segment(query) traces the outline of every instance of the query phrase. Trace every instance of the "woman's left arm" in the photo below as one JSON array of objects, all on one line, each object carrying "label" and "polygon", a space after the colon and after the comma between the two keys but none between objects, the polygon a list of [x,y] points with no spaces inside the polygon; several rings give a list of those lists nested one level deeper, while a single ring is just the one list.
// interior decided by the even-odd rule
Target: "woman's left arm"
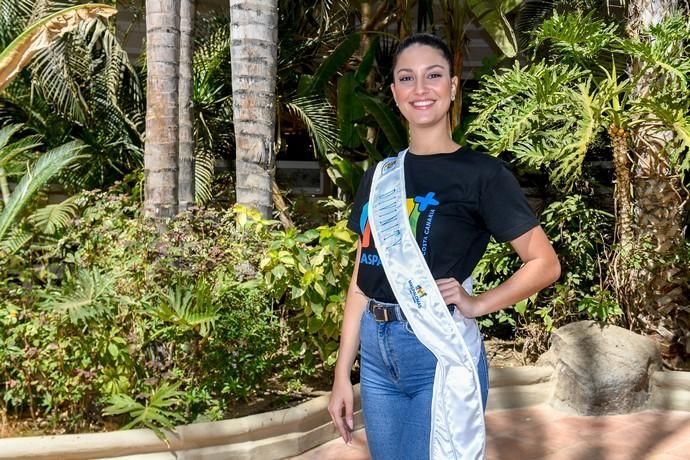
[{"label": "woman's left arm", "polygon": [[466,293],[458,281],[453,278],[439,279],[437,283],[447,304],[455,304],[462,314],[469,318],[481,316],[500,310],[532,295],[556,281],[560,275],[560,264],[554,250],[540,225],[536,226],[522,235],[509,242],[524,263],[507,281],[492,289],[475,296],[471,296]]}]

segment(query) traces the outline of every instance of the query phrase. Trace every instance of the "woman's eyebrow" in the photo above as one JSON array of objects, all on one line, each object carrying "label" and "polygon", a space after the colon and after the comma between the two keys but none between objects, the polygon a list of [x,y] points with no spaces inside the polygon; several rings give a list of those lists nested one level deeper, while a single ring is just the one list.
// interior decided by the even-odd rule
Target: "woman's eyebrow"
[{"label": "woman's eyebrow", "polygon": [[[433,69],[438,68],[445,70],[446,68],[443,66],[439,64],[434,64],[424,69],[426,71]],[[413,70],[409,68],[401,68],[395,73],[406,72],[413,72]]]}]

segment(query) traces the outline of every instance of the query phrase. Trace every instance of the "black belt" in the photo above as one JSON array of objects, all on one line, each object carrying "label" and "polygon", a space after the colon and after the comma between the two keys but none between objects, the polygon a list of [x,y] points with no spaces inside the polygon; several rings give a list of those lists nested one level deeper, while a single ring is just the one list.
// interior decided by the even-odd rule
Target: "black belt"
[{"label": "black belt", "polygon": [[[367,305],[367,309],[372,315],[377,322],[406,321],[406,318],[399,304],[380,302],[374,299],[369,299]],[[455,304],[450,304],[448,308],[451,314],[454,312]]]}]

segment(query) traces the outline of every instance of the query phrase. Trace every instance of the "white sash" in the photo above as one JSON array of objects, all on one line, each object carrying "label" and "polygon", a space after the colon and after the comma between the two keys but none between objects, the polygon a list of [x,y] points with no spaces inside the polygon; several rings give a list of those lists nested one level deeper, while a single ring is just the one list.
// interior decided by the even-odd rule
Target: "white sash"
[{"label": "white sash", "polygon": [[[465,318],[456,311],[455,319],[451,315],[412,233],[407,212],[404,170],[405,149],[395,158],[389,158],[379,163],[374,174],[369,203],[369,220],[375,244],[386,275],[395,296],[417,337],[438,358],[433,389],[430,449],[430,460],[475,460],[484,458],[485,440],[484,414],[477,368],[480,343],[478,328],[475,320]],[[466,281],[463,285],[467,290]]]}]

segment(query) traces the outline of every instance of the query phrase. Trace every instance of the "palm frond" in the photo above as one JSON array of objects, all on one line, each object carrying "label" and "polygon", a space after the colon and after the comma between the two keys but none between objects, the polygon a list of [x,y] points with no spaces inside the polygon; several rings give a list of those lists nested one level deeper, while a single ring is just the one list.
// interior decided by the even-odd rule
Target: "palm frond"
[{"label": "palm frond", "polygon": [[176,283],[175,288],[169,287],[167,293],[162,296],[158,305],[154,312],[157,318],[165,322],[174,323],[179,327],[190,331],[198,328],[200,334],[205,337],[213,328],[219,316],[219,309],[212,303],[211,286],[201,277],[192,287],[181,283]]},{"label": "palm frond", "polygon": [[215,166],[215,158],[212,151],[204,149],[195,149],[194,167],[195,179],[195,202],[198,204],[204,204],[213,198],[212,183],[214,178]]},{"label": "palm frond", "polygon": [[316,154],[325,157],[328,152],[336,152],[339,148],[339,138],[335,113],[335,109],[325,97],[314,95],[313,96],[297,97],[290,100],[285,103],[285,108],[299,118],[306,127],[314,145]]},{"label": "palm frond", "polygon": [[12,80],[30,61],[37,52],[48,47],[58,33],[63,33],[77,27],[82,20],[98,17],[108,17],[116,13],[116,9],[106,5],[89,4],[85,5],[73,6],[42,18],[22,32],[12,43],[0,53],[0,91],[9,84]]},{"label": "palm frond", "polygon": [[33,239],[33,234],[15,226],[13,229],[4,239],[0,240],[0,252],[10,255],[13,255]]},{"label": "palm frond", "polygon": [[49,179],[79,159],[84,157],[80,153],[83,148],[83,144],[77,141],[73,141],[46,152],[39,159],[24,175],[16,187],[2,212],[0,216],[0,242],[15,222],[20,213],[36,192],[46,184]]},{"label": "palm frond", "polygon": [[27,159],[26,153],[34,151],[38,147],[42,145],[42,136],[38,135],[29,135],[3,148],[0,148],[0,167],[4,167],[12,162]]},{"label": "palm frond", "polygon": [[51,235],[68,227],[72,221],[76,216],[78,212],[78,207],[76,203],[78,196],[76,195],[66,199],[59,203],[48,205],[37,210],[26,219],[41,230],[45,234]]}]

